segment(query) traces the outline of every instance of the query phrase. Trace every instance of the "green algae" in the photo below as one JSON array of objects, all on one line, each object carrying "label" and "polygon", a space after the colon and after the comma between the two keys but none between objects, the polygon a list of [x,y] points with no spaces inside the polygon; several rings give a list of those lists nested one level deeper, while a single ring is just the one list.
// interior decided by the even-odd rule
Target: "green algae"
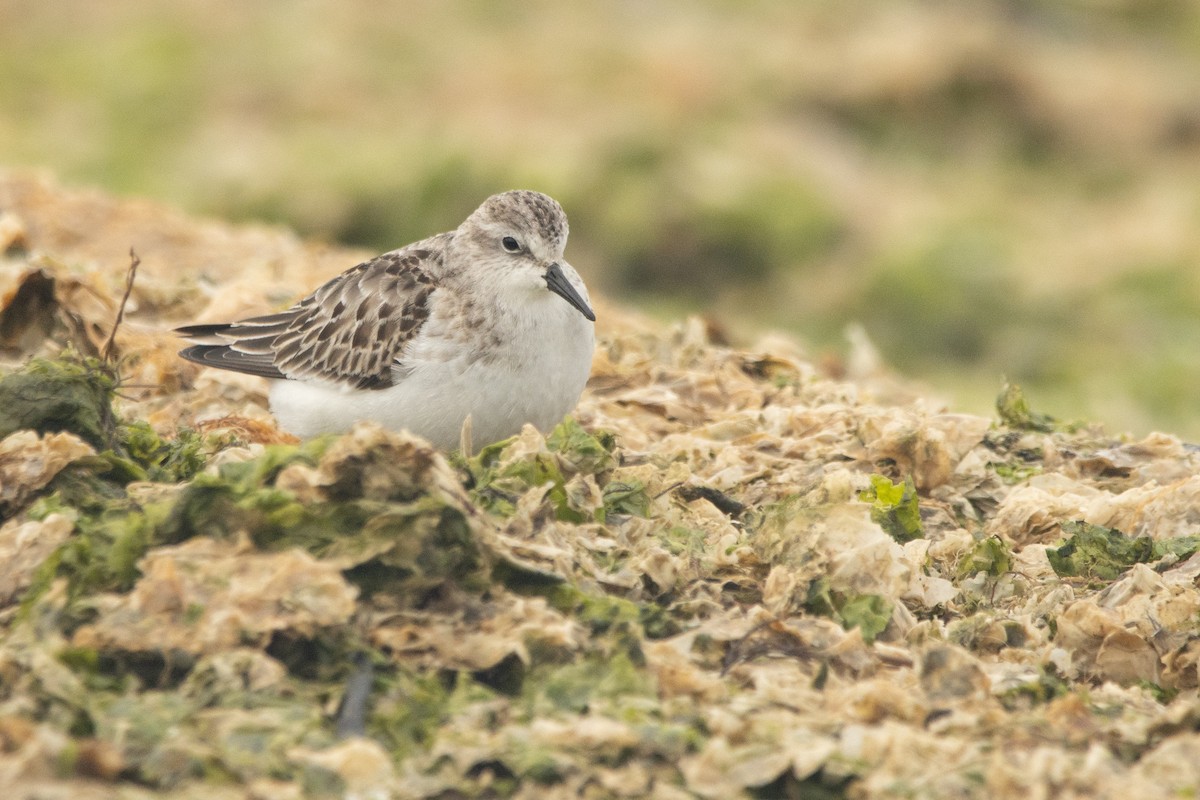
[{"label": "green algae", "polygon": [[1169,556],[1174,560],[1190,558],[1200,547],[1200,536],[1194,535],[1162,540],[1154,540],[1147,536],[1131,537],[1116,529],[1079,521],[1070,521],[1062,523],[1062,529],[1067,538],[1057,546],[1046,549],[1047,558],[1057,574],[1062,577],[1078,577],[1112,581],[1134,564],[1153,562]]},{"label": "green algae", "polygon": [[960,579],[966,578],[982,572],[992,577],[997,577],[1012,570],[1012,555],[1010,547],[998,537],[990,536],[981,539],[975,543],[959,562],[956,569],[957,575]]},{"label": "green algae", "polygon": [[893,605],[884,596],[872,594],[848,594],[835,597],[835,606],[840,623],[848,630],[858,629],[864,641],[870,644],[886,628],[892,617]]},{"label": "green algae", "polygon": [[1020,386],[1006,381],[995,401],[995,406],[1001,421],[1010,428],[1046,433],[1050,433],[1063,428],[1060,422],[1048,414],[1034,411]]},{"label": "green algae", "polygon": [[611,470],[617,465],[613,454],[616,444],[615,436],[607,431],[589,432],[569,415],[546,436],[546,445],[550,451],[559,454],[573,473],[597,474]]},{"label": "green algae", "polygon": [[27,616],[33,606],[58,577],[67,580],[68,617],[79,621],[73,609],[77,602],[98,592],[129,590],[139,575],[137,563],[156,539],[156,524],[165,517],[166,508],[158,503],[139,505],[125,495],[122,483],[110,480],[112,473],[105,458],[79,460],[65,469],[48,485],[49,494],[32,503],[28,513],[31,519],[43,519],[53,513],[63,514],[74,520],[74,532],[37,569],[21,601],[21,615]]},{"label": "green algae", "polygon": [[532,488],[549,485],[547,497],[554,509],[556,517],[563,521],[583,522],[588,516],[579,509],[572,508],[565,487],[566,482],[559,459],[549,452],[535,453],[526,458],[510,458],[511,440],[486,447],[475,457],[469,461],[469,468],[475,480],[471,498],[485,510],[500,517],[510,517],[515,513],[518,499]]},{"label": "green algae", "polygon": [[1013,464],[992,462],[988,465],[1005,484],[1014,485],[1024,482],[1044,471],[1042,465],[1032,464]]},{"label": "green algae", "polygon": [[644,668],[644,664],[627,653],[619,652],[610,655],[600,652],[594,652],[573,663],[565,665],[552,665],[532,671],[531,679],[526,681],[526,712],[531,719],[549,712],[583,713],[599,702],[606,701],[621,706],[635,697],[653,697],[656,690],[656,683]]},{"label": "green algae", "polygon": [[364,477],[371,472],[369,455],[340,460],[326,492],[336,498],[313,503],[274,485],[280,473],[292,464],[315,467],[329,442],[320,440],[300,446],[274,446],[257,459],[222,466],[216,475],[200,474],[184,489],[157,532],[158,541],[177,542],[197,536],[227,538],[244,533],[262,550],[277,551],[298,547],[320,558],[343,564],[348,577],[369,593],[386,589],[413,595],[444,581],[453,580],[462,586],[480,590],[487,583],[489,560],[478,544],[468,512],[446,497],[411,483],[424,464],[399,465],[413,467],[408,482],[388,483],[389,491]]},{"label": "green algae", "polygon": [[122,421],[113,410],[113,399],[121,379],[113,369],[97,359],[81,357],[68,350],[56,359],[34,358],[19,369],[0,377],[0,439],[25,428],[41,434],[67,432],[74,434],[93,446],[109,464],[108,480],[122,485],[133,480],[175,482],[189,479],[204,467],[206,442],[197,432],[187,429],[179,429],[174,439],[163,439],[145,421]]},{"label": "green algae", "polygon": [[637,480],[628,481],[612,481],[605,486],[602,493],[603,501],[602,515],[598,515],[598,521],[606,521],[610,515],[630,515],[642,517],[647,517],[650,513],[651,500],[643,483]]},{"label": "green algae", "polygon": [[69,354],[54,360],[38,358],[0,379],[0,439],[18,430],[29,429],[41,434],[66,431],[76,434],[98,450],[115,448],[117,423],[111,401],[118,382],[116,374],[97,359],[86,359]]},{"label": "green algae", "polygon": [[[546,450],[525,453],[518,447],[516,439],[509,439],[486,446],[475,456],[459,463],[469,477],[472,500],[483,509],[501,518],[507,518],[516,513],[518,500],[533,488],[546,487],[546,501],[558,520],[571,523],[604,522],[608,513],[634,513],[648,505],[648,500],[637,494],[645,489],[638,483],[625,484],[606,480],[616,465],[612,452],[616,445],[613,435],[605,432],[589,433],[571,417],[567,417],[546,436]],[[578,476],[590,476],[604,484],[601,502],[597,505],[586,492],[577,491],[571,481]]]},{"label": "green algae", "polygon": [[130,460],[146,472],[143,480],[165,483],[174,483],[191,479],[204,468],[207,460],[207,451],[211,444],[198,432],[185,428],[178,429],[174,439],[165,439],[157,434],[148,424],[142,421],[123,421],[118,431],[121,443]]},{"label": "green algae", "polygon": [[1047,558],[1057,574],[1063,577],[1079,577],[1111,581],[1135,563],[1143,563],[1154,559],[1154,542],[1148,537],[1130,537],[1115,529],[1078,521],[1063,522],[1062,529],[1068,538],[1058,546],[1046,550]]},{"label": "green algae", "polygon": [[885,476],[876,474],[871,476],[871,487],[859,493],[859,500],[872,503],[871,518],[898,542],[902,543],[916,539],[925,538],[921,520],[917,492],[911,476],[902,483],[895,484]]},{"label": "green algae", "polygon": [[[347,576],[368,593],[386,589],[413,599],[446,580],[479,591],[487,585],[491,559],[477,542],[468,510],[451,498],[412,483],[426,480],[429,464],[418,455],[410,462],[392,459],[391,472],[402,471],[409,479],[379,483],[378,459],[369,454],[346,457],[334,464],[327,493],[336,498],[312,503],[275,484],[280,474],[290,466],[317,467],[330,444],[326,439],[295,446],[272,446],[257,458],[223,465],[216,473],[195,474],[203,458],[203,440],[186,432],[173,441],[163,440],[145,426],[114,424],[113,432],[131,431],[128,450],[118,438],[123,456],[112,450],[76,461],[60,472],[30,508],[30,518],[43,519],[51,513],[65,513],[75,521],[75,532],[38,568],[21,602],[24,615],[59,577],[67,580],[69,628],[80,623],[88,614],[82,600],[98,592],[129,590],[140,575],[138,563],[152,545],[177,544],[195,537],[225,539],[246,534],[260,550],[280,551],[296,547],[343,565]],[[155,494],[150,501],[136,502],[126,495],[125,485],[134,480],[178,481],[195,475],[177,491]]]},{"label": "green algae", "polygon": [[823,576],[810,583],[803,608],[810,613],[830,618],[842,625],[846,630],[859,629],[864,641],[870,644],[886,628],[892,617],[893,605],[884,597],[876,594],[839,592],[830,588],[828,579]]}]

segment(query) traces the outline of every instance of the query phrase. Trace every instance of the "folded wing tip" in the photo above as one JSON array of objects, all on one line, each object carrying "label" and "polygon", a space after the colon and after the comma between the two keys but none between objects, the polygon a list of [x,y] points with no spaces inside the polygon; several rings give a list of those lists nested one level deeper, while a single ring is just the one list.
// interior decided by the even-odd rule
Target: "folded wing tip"
[{"label": "folded wing tip", "polygon": [[178,355],[186,360],[205,366],[255,375],[268,378],[281,379],[286,377],[275,365],[269,356],[242,353],[225,344],[200,344],[194,344],[179,351]]}]

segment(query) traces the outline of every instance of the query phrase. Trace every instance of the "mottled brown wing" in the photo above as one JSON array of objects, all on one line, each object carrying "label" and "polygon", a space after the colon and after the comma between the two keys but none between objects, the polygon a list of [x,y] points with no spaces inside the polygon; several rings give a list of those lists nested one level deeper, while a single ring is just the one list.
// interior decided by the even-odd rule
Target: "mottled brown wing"
[{"label": "mottled brown wing", "polygon": [[393,385],[393,368],[407,342],[414,337],[429,316],[430,295],[437,286],[427,268],[431,259],[441,259],[441,248],[401,250],[371,259],[331,280],[291,308],[282,312],[224,325],[195,325],[176,331],[197,343],[181,352],[181,356],[206,365],[274,378],[315,379],[359,388],[378,389]]}]

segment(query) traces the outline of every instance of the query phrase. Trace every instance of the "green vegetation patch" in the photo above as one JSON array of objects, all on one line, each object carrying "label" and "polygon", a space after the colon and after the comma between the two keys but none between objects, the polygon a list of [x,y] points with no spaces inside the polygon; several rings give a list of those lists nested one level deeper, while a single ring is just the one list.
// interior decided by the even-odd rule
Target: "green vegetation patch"
[{"label": "green vegetation patch", "polygon": [[546,436],[546,445],[549,450],[559,455],[572,473],[596,474],[609,471],[617,465],[613,455],[616,445],[615,435],[605,431],[599,431],[593,434],[584,429],[577,421],[568,416]]},{"label": "green vegetation patch", "polygon": [[[224,538],[246,532],[259,548],[274,552],[296,547],[343,566],[348,577],[369,593],[386,589],[403,594],[421,593],[449,579],[467,588],[481,589],[488,581],[489,560],[476,539],[468,509],[435,485],[429,451],[420,449],[385,452],[325,453],[329,440],[317,440],[298,446],[270,446],[262,457],[241,463],[223,465],[216,475],[200,474],[182,492],[157,532],[159,542],[177,542],[196,536]],[[280,474],[291,465],[315,468],[319,462],[328,467],[323,490],[336,499],[312,500],[275,485]],[[399,473],[395,480],[377,481],[380,472]],[[380,458],[388,465],[373,465]]]},{"label": "green vegetation patch", "polygon": [[85,359],[68,354],[59,359],[33,359],[21,369],[4,376],[0,381],[0,439],[22,429],[34,430],[41,434],[64,431],[74,433],[98,450],[111,449],[116,445],[117,422],[112,406],[112,397],[117,384],[117,376],[97,359]]},{"label": "green vegetation patch", "polygon": [[141,421],[121,422],[118,429],[119,443],[130,459],[145,472],[143,480],[167,483],[173,483],[189,480],[204,468],[209,450],[214,446],[195,430],[183,428],[177,431],[174,439],[163,439],[146,423]]},{"label": "green vegetation patch", "polygon": [[1057,547],[1047,549],[1046,553],[1052,567],[1059,576],[1113,580],[1133,564],[1150,561],[1153,557],[1153,541],[1148,537],[1128,537],[1119,530],[1079,521],[1064,522],[1062,528],[1068,539]]},{"label": "green vegetation patch", "polygon": [[[27,512],[33,520],[59,512],[75,520],[75,533],[40,566],[22,602],[27,611],[57,578],[66,578],[71,604],[96,592],[129,590],[139,576],[137,564],[151,546],[178,543],[199,536],[221,539],[246,534],[260,549],[281,551],[295,546],[339,565],[367,593],[385,588],[413,597],[447,580],[478,590],[488,583],[490,560],[477,541],[468,510],[459,499],[437,487],[431,452],[424,447],[392,452],[386,447],[326,455],[330,440],[318,440],[295,446],[272,446],[256,459],[223,465],[215,474],[197,473],[203,464],[205,440],[193,432],[183,432],[174,440],[164,440],[143,424],[122,425],[114,420],[105,432],[114,448],[72,463],[55,477]],[[110,419],[110,386],[94,369],[42,361],[25,373],[97,388],[95,393],[76,392],[101,405],[78,418],[88,421]],[[276,482],[289,466],[316,470],[324,462],[323,498],[301,497]],[[190,479],[183,488],[156,492],[135,502],[126,496],[125,485],[134,480],[180,481]]]},{"label": "green vegetation patch", "polygon": [[859,493],[859,499],[872,504],[871,518],[898,542],[902,543],[916,539],[925,538],[921,520],[917,492],[911,477],[906,479],[903,483],[895,484],[885,476],[876,474],[871,476],[871,487]]},{"label": "green vegetation patch", "polygon": [[831,590],[827,578],[821,577],[810,584],[804,610],[831,618],[838,622],[847,630],[858,628],[865,642],[870,643],[886,628],[892,616],[893,606],[885,597],[879,595],[846,593]]},{"label": "green vegetation patch", "polygon": [[1055,418],[1047,414],[1034,411],[1020,386],[1006,381],[996,399],[995,405],[1001,421],[1010,428],[1048,433],[1058,430],[1062,427]]},{"label": "green vegetation patch", "polygon": [[998,577],[1012,570],[1012,553],[1010,547],[998,537],[990,536],[976,542],[958,564],[956,573],[961,580],[982,572],[992,577]]},{"label": "green vegetation patch", "polygon": [[[123,498],[97,500],[88,511],[80,511],[62,503],[56,494],[34,505],[29,513],[32,519],[43,518],[52,513],[63,513],[75,519],[75,530],[72,536],[52,553],[39,567],[22,601],[23,611],[27,612],[58,577],[67,578],[67,599],[73,603],[97,592],[129,590],[139,575],[137,564],[154,539],[154,509],[139,509]],[[71,477],[83,480],[96,479],[94,475],[80,476],[75,468]]]},{"label": "green vegetation patch", "polygon": [[611,515],[631,515],[643,517],[649,517],[651,500],[643,483],[637,480],[629,481],[612,481],[605,486],[602,494],[603,502],[602,513],[597,515],[597,521],[603,522]]},{"label": "green vegetation patch", "polygon": [[67,351],[56,359],[35,358],[19,369],[0,377],[0,440],[19,430],[32,430],[40,434],[67,432],[76,435],[99,451],[99,458],[86,461],[86,468],[116,488],[134,480],[175,482],[189,479],[204,467],[208,444],[202,436],[189,429],[180,429],[172,440],[162,437],[143,421],[122,421],[114,413],[113,400],[119,381],[115,372],[103,362]]},{"label": "green vegetation patch", "polygon": [[586,431],[574,419],[567,417],[546,437],[546,449],[529,452],[523,449],[519,439],[509,439],[487,446],[463,464],[473,483],[472,499],[485,510],[505,519],[516,513],[518,500],[535,488],[547,487],[546,501],[558,520],[571,523],[603,522],[609,513],[645,513],[649,501],[640,483],[608,484],[598,497],[587,490],[587,485],[571,479],[580,476],[591,476],[599,486],[617,465],[611,451],[615,448],[615,437],[605,432],[593,434]]},{"label": "green vegetation patch", "polygon": [[1056,573],[1064,577],[1080,577],[1104,580],[1114,580],[1133,564],[1152,562],[1168,556],[1178,559],[1188,558],[1200,549],[1200,536],[1189,536],[1157,541],[1146,536],[1130,537],[1118,530],[1080,521],[1063,522],[1062,529],[1068,538],[1057,547],[1047,549],[1046,554]]}]

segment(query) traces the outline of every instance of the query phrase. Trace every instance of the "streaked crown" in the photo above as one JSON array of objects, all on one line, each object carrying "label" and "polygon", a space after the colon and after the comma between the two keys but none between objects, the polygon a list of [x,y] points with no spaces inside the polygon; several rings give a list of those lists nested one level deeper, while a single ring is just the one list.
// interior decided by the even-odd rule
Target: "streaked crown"
[{"label": "streaked crown", "polygon": [[485,229],[499,227],[537,236],[552,249],[560,252],[565,245],[569,231],[566,214],[558,202],[545,194],[528,190],[514,190],[490,196],[468,219],[467,223],[473,223]]}]

